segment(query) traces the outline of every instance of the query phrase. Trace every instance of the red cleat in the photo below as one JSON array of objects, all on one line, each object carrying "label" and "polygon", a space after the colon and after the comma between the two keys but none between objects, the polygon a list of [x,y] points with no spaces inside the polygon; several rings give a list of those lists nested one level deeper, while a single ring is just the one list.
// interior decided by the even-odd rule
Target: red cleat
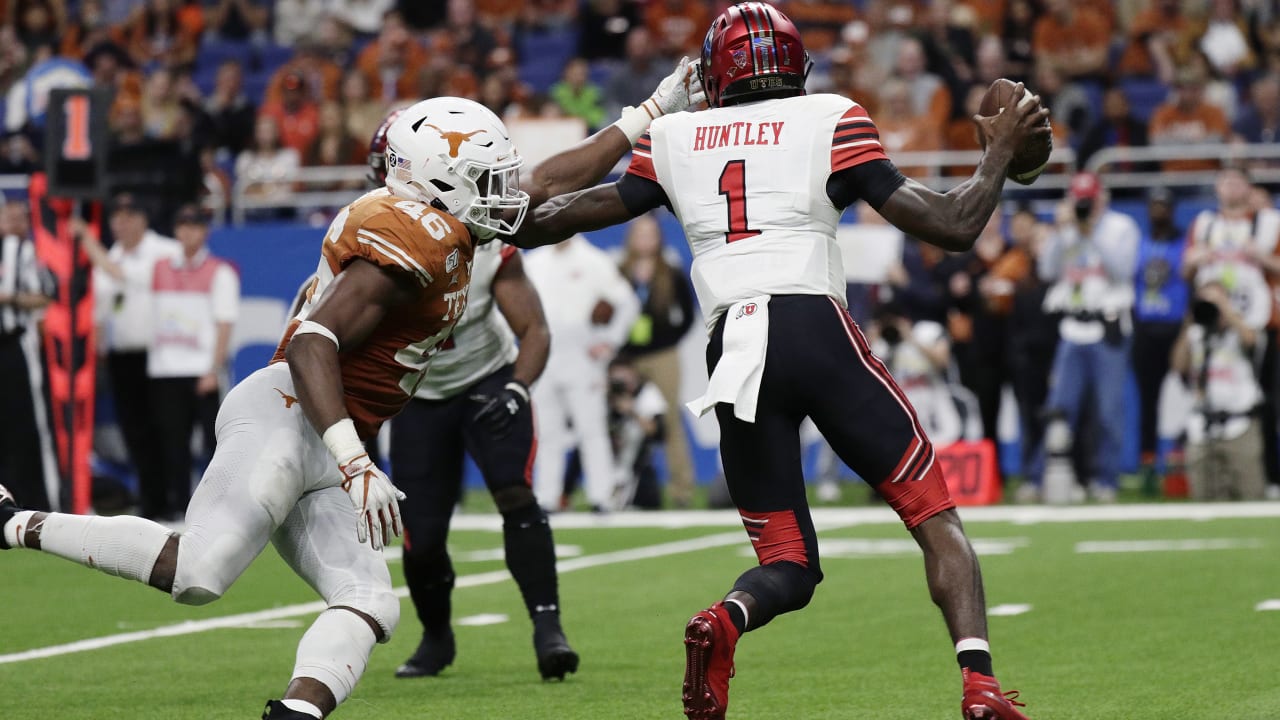
[{"label": "red cleat", "polygon": [[729,680],[734,674],[733,656],[739,634],[720,602],[697,614],[690,619],[685,629],[686,665],[682,696],[685,715],[691,720],[723,720],[727,709]]},{"label": "red cleat", "polygon": [[1031,720],[1016,708],[1025,707],[1025,703],[1016,701],[1020,693],[1015,690],[1002,693],[998,682],[995,678],[971,671],[967,668],[962,670],[964,691],[962,702],[962,715],[965,720]]}]

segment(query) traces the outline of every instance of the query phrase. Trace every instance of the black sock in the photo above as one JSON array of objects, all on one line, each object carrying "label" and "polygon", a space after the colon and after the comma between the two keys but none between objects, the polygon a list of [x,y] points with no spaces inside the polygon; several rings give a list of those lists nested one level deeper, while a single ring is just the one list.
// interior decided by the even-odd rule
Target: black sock
[{"label": "black sock", "polygon": [[520,509],[505,513],[503,529],[506,564],[520,590],[530,617],[546,612],[559,612],[558,597],[558,585],[555,562],[554,540],[545,512],[535,503]]},{"label": "black sock", "polygon": [[449,556],[444,551],[426,555],[406,552],[403,558],[403,567],[407,584],[420,621],[428,635],[439,636],[447,632],[450,627],[451,605],[451,593],[455,583],[455,577]]},{"label": "black sock", "polygon": [[987,651],[981,650],[965,650],[958,653],[957,657],[959,665],[962,669],[966,668],[973,672],[979,673],[990,677],[994,677],[991,655]]},{"label": "black sock", "polygon": [[726,600],[722,604],[729,616],[731,622],[741,635],[745,632],[748,619],[742,607],[738,602]]}]

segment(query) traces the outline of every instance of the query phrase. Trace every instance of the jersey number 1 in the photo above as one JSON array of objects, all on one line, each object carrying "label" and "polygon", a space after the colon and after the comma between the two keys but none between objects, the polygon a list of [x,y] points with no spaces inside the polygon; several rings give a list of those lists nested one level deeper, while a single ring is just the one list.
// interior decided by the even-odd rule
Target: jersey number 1
[{"label": "jersey number 1", "polygon": [[719,178],[719,194],[726,197],[728,217],[728,230],[726,234],[726,242],[731,243],[761,234],[758,230],[748,229],[746,210],[745,160],[729,160],[725,165]]}]

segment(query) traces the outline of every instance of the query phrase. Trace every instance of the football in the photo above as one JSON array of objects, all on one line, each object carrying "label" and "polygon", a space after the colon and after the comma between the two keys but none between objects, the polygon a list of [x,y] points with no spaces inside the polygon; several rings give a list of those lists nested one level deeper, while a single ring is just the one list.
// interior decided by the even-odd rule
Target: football
[{"label": "football", "polygon": [[599,300],[592,308],[590,319],[593,325],[606,325],[611,321],[614,313],[614,308],[612,304],[604,300]]},{"label": "football", "polygon": [[[1032,138],[1025,142],[1015,153],[1008,170],[1007,177],[1020,184],[1030,185],[1040,176],[1048,162],[1053,146],[1052,135],[1046,135],[1041,138]],[[1016,86],[1013,81],[1003,78],[994,81],[983,97],[978,112],[985,117],[996,115],[1009,101]],[[1030,102],[1033,94],[1029,88],[1024,88],[1022,102]],[[1049,126],[1049,121],[1046,117],[1044,125]]]}]

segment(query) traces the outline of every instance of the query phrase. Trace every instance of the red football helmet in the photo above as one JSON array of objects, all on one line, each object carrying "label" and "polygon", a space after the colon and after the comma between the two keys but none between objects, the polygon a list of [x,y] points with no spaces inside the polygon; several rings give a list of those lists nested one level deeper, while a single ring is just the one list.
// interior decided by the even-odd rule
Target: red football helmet
[{"label": "red football helmet", "polygon": [[368,179],[377,187],[384,185],[386,178],[386,170],[385,159],[387,144],[387,134],[390,127],[403,111],[402,108],[393,111],[387,115],[372,137],[369,144],[368,164],[371,170],[371,174]]},{"label": "red football helmet", "polygon": [[710,107],[719,107],[742,100],[802,94],[811,63],[796,28],[789,18],[776,8],[764,2],[744,2],[732,6],[713,21],[704,41],[699,72]]}]

